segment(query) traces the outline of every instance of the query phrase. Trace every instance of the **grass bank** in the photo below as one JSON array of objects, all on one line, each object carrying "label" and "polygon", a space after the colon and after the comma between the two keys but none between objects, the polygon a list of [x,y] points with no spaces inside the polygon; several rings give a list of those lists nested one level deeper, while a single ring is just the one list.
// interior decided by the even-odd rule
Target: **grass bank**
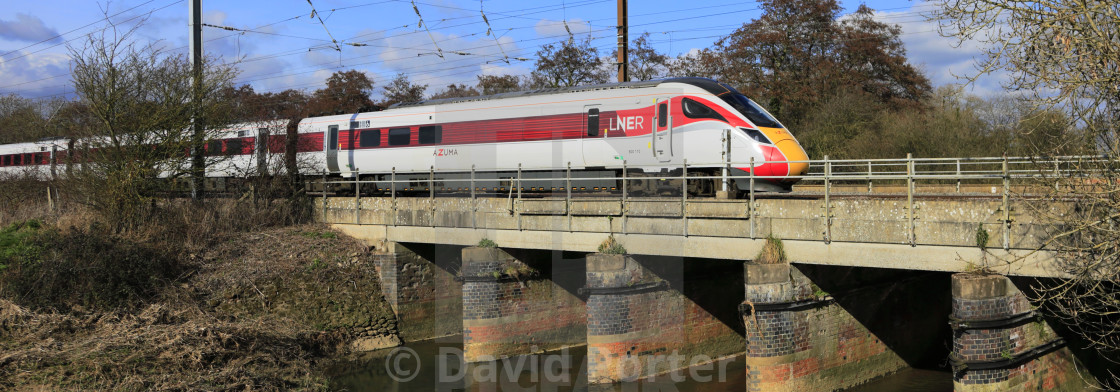
[{"label": "grass bank", "polygon": [[128,232],[113,232],[74,212],[33,220],[13,221],[0,230],[0,390],[326,390],[327,381],[318,369],[324,361],[347,353],[354,341],[364,338],[396,338],[396,319],[381,294],[377,275],[366,248],[361,243],[317,225],[285,222],[283,207],[265,208],[229,200],[200,204],[167,204],[153,214],[160,220]]}]

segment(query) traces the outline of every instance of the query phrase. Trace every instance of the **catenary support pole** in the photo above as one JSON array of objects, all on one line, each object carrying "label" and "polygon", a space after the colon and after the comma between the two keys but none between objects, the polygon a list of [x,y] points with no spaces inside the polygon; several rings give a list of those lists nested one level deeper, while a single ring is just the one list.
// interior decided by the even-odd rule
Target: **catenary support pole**
[{"label": "catenary support pole", "polygon": [[198,200],[202,198],[203,191],[202,187],[205,174],[204,137],[204,125],[197,115],[200,111],[198,106],[201,102],[202,74],[202,0],[189,0],[189,59],[192,66],[193,83],[192,88],[192,112],[191,125],[192,129],[191,150],[191,173],[190,180],[192,200]]},{"label": "catenary support pole", "polygon": [[625,82],[629,81],[628,68],[628,39],[627,0],[617,0],[617,15],[618,65],[618,82]]}]

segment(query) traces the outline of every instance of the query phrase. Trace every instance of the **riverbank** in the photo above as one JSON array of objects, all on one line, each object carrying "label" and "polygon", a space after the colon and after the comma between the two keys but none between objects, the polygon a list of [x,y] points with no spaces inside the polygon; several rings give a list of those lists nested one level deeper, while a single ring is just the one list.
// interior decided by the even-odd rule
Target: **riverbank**
[{"label": "riverbank", "polygon": [[94,225],[88,229],[62,228],[55,222],[24,221],[6,226],[0,236],[0,390],[326,390],[329,384],[318,368],[324,362],[350,352],[399,344],[396,319],[382,294],[368,250],[360,242],[313,224],[216,233],[202,242],[174,235],[125,236],[104,234]]}]

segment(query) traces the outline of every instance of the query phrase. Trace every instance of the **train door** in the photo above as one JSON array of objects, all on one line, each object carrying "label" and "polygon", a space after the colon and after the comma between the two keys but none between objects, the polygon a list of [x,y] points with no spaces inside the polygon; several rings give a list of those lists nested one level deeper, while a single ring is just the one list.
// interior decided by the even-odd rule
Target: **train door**
[{"label": "train door", "polygon": [[584,121],[584,129],[585,133],[582,142],[582,153],[584,160],[584,164],[590,166],[598,166],[605,165],[606,156],[612,156],[615,154],[608,154],[606,150],[606,143],[601,139],[605,136],[600,118],[600,104],[586,105],[583,107]]},{"label": "train door", "polygon": [[653,132],[651,132],[653,154],[659,162],[667,162],[671,160],[673,155],[672,136],[672,118],[670,114],[670,98],[658,98],[656,101],[655,118]]},{"label": "train door", "polygon": [[330,125],[324,138],[324,146],[325,158],[328,170],[333,173],[337,173],[340,171],[338,165],[339,129],[339,125]]}]

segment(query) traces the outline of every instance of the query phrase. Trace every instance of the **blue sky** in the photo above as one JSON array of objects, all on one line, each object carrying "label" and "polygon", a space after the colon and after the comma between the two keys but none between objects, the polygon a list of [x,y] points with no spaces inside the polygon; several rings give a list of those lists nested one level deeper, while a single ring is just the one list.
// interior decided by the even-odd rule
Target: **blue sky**
[{"label": "blue sky", "polygon": [[[594,45],[607,55],[615,46],[615,0],[416,0],[415,5],[409,0],[311,0],[320,18],[312,18],[312,7],[307,0],[241,1],[203,0],[204,23],[250,31],[232,31],[211,27],[204,28],[205,53],[235,64],[241,72],[237,84],[251,84],[258,91],[279,91],[290,88],[312,90],[323,86],[325,78],[337,70],[358,69],[368,72],[381,87],[399,72],[407,73],[414,82],[429,85],[428,94],[441,90],[449,83],[474,83],[477,74],[525,74],[531,69],[533,55],[541,45],[568,39],[569,30],[578,40],[591,36]],[[65,96],[70,90],[68,45],[80,47],[86,34],[106,28],[105,13],[120,26],[129,27],[146,18],[137,33],[143,43],[154,42],[180,54],[187,52],[187,0],[118,0],[114,2],[39,0],[5,4],[6,12],[0,16],[0,94],[16,93],[31,98]],[[760,15],[758,3],[728,0],[692,1],[630,0],[630,39],[648,31],[656,48],[672,56],[712,45],[714,41]],[[862,2],[875,9],[883,22],[900,25],[911,62],[924,70],[936,86],[959,82],[954,75],[972,71],[972,58],[980,53],[972,42],[954,49],[952,40],[938,37],[936,24],[926,21],[922,14],[936,8],[925,1],[841,1],[846,13],[854,11]],[[981,80],[971,92],[984,95],[999,91],[999,79],[992,77]],[[341,43],[337,51],[330,37]]]}]

